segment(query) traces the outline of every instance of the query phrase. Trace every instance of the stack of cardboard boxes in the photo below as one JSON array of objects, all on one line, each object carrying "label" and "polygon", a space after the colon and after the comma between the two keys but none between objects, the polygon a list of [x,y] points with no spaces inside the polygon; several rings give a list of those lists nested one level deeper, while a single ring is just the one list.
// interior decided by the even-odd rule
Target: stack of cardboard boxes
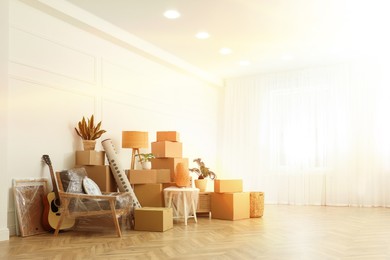
[{"label": "stack of cardboard boxes", "polygon": [[150,170],[130,170],[126,171],[128,177],[131,184],[134,188],[134,192],[142,207],[164,207],[164,201],[163,192],[164,188],[168,187],[172,185],[170,179],[170,171],[167,169],[152,169]]},{"label": "stack of cardboard boxes", "polygon": [[134,192],[142,207],[135,209],[135,230],[142,231],[158,231],[162,232],[172,228],[173,226],[173,214],[171,208],[164,208],[164,202],[163,191],[165,187],[171,186],[170,179],[170,171],[167,169],[136,170],[135,170],[126,170],[126,172],[130,182],[134,188]]},{"label": "stack of cardboard boxes", "polygon": [[134,191],[142,207],[135,210],[135,230],[150,231],[164,231],[173,227],[173,214],[171,208],[164,208],[164,195],[163,190],[168,187],[174,185],[176,171],[175,170],[178,163],[183,162],[188,168],[188,159],[182,157],[182,144],[179,140],[179,134],[174,131],[167,131],[163,132],[157,132],[157,140],[151,144],[151,151],[156,158],[152,160],[152,170],[127,170],[129,181],[134,187]]},{"label": "stack of cardboard boxes", "polygon": [[88,176],[90,178],[97,184],[102,192],[117,192],[117,185],[112,173],[111,172],[109,165],[105,165],[105,151],[85,150],[83,151],[76,151],[75,157],[75,167],[81,167],[85,168]]},{"label": "stack of cardboard boxes", "polygon": [[171,208],[164,208],[164,201],[163,192],[164,188],[171,186],[170,179],[170,171],[166,169],[136,170],[131,169],[126,171],[129,181],[134,188],[134,192],[142,207],[135,209],[135,230],[142,231],[165,231],[173,227],[173,214]]},{"label": "stack of cardboard boxes", "polygon": [[152,159],[152,169],[169,169],[170,173],[170,181],[174,183],[176,174],[176,166],[180,163],[184,163],[184,168],[188,169],[188,158],[182,158],[182,144],[180,141],[179,133],[175,131],[158,131],[156,135],[156,142],[152,142],[151,147],[152,152],[156,158]]},{"label": "stack of cardboard boxes", "polygon": [[250,192],[243,192],[243,184],[242,180],[230,180],[214,179],[214,193],[211,193],[211,214],[212,218],[218,219],[229,220],[233,220],[246,219],[250,217]]}]

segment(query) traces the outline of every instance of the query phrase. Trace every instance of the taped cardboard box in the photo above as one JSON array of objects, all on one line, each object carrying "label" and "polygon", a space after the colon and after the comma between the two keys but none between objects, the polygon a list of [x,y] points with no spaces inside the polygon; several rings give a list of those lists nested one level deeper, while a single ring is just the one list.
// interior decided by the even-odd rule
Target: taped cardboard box
[{"label": "taped cardboard box", "polygon": [[237,192],[235,193],[211,193],[211,214],[212,218],[218,219],[229,220],[233,220],[246,219],[250,217],[250,197],[249,192]]},{"label": "taped cardboard box", "polygon": [[157,142],[152,142],[151,145],[151,150],[153,154],[156,158],[181,158],[182,156],[182,143],[180,142],[163,141],[159,141]]},{"label": "taped cardboard box", "polygon": [[108,165],[82,166],[79,165],[75,167],[78,168],[84,167],[86,171],[88,176],[88,177],[92,179],[99,187],[102,192],[117,192],[117,185],[114,177],[109,166]]},{"label": "taped cardboard box", "polygon": [[76,151],[76,155],[75,162],[76,165],[104,165],[105,161],[105,152],[103,151],[88,150],[86,151]]},{"label": "taped cardboard box", "polygon": [[150,170],[126,170],[126,174],[131,184],[139,184],[158,183],[170,183],[171,181],[170,174],[170,170],[168,169],[152,169]]},{"label": "taped cardboard box", "polygon": [[171,182],[175,182],[176,171],[176,167],[178,163],[183,163],[185,168],[188,168],[188,158],[155,158],[151,160],[152,164],[152,169],[169,169],[170,171]]},{"label": "taped cardboard box", "polygon": [[175,184],[169,183],[166,184],[135,184],[134,187],[134,192],[142,207],[164,207],[164,196],[163,192],[164,188],[172,186]]},{"label": "taped cardboard box", "polygon": [[135,208],[135,230],[140,231],[157,231],[162,232],[173,228],[173,213],[172,208],[156,207],[144,207],[140,208]]},{"label": "taped cardboard box", "polygon": [[243,190],[243,183],[241,179],[225,179],[227,180],[219,179],[215,179],[214,182],[214,192],[220,193],[231,192],[242,192]]},{"label": "taped cardboard box", "polygon": [[156,134],[156,138],[157,142],[162,141],[167,141],[178,142],[180,141],[180,137],[178,132],[174,131],[158,131]]}]

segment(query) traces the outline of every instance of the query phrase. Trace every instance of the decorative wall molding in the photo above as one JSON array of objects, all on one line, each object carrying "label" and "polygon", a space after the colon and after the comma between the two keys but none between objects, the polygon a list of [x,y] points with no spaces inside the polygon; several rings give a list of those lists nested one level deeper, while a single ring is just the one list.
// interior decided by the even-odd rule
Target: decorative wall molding
[{"label": "decorative wall molding", "polygon": [[150,60],[153,60],[167,67],[171,67],[191,74],[216,86],[223,86],[223,80],[202,70],[167,52],[117,27],[77,7],[66,1],[62,0],[50,1],[52,0],[34,0],[32,1],[20,0],[48,14],[77,26],[82,29],[111,42],[116,45],[126,48],[130,51],[141,55]]},{"label": "decorative wall molding", "polygon": [[[95,57],[85,52],[49,39],[43,36],[28,32],[18,28],[12,27],[10,29],[10,39],[13,43],[10,47],[10,61],[30,67],[69,78],[92,84],[96,84],[96,61]],[[71,66],[76,60],[80,66],[77,67]],[[28,45],[24,44],[28,41]]]}]

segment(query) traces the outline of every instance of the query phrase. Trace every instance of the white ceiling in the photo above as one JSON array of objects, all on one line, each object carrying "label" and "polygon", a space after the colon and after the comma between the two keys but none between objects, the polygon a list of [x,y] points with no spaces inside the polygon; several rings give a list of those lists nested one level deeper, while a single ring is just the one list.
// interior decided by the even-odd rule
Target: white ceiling
[{"label": "white ceiling", "polygon": [[[222,78],[227,78],[273,71],[287,70],[335,63],[363,55],[377,55],[380,44],[388,48],[387,29],[389,23],[388,15],[389,5],[387,0],[226,0],[67,0],[67,1],[148,42],[194,65],[207,72]],[[163,17],[163,12],[169,9],[177,9],[181,14],[181,18],[174,20],[169,20]],[[194,36],[199,30],[205,30],[212,36],[206,40],[198,40]],[[221,47],[228,47],[233,50],[232,54],[224,56],[218,52]],[[251,66],[241,67],[237,63],[243,59],[251,61]]]}]

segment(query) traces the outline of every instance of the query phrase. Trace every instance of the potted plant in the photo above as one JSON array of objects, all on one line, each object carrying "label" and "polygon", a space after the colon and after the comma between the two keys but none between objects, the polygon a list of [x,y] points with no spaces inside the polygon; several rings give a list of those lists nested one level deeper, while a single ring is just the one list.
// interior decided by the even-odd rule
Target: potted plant
[{"label": "potted plant", "polygon": [[213,180],[216,178],[216,174],[207,167],[205,165],[201,158],[197,158],[197,159],[192,160],[197,163],[199,168],[193,168],[189,169],[190,171],[195,173],[198,175],[198,179],[195,180],[195,186],[200,189],[201,192],[204,192],[206,190],[207,182],[207,178]]},{"label": "potted plant", "polygon": [[151,169],[151,159],[156,157],[151,153],[143,153],[134,155],[139,157],[139,162],[141,163],[142,167],[142,169],[147,170]]},{"label": "potted plant", "polygon": [[103,134],[107,131],[101,129],[101,120],[96,126],[94,121],[94,117],[92,114],[91,118],[87,118],[87,120],[83,117],[81,121],[78,122],[78,130],[75,126],[75,130],[78,136],[80,136],[83,141],[84,150],[94,150],[95,148],[96,143],[96,139],[100,138],[102,134]]}]

